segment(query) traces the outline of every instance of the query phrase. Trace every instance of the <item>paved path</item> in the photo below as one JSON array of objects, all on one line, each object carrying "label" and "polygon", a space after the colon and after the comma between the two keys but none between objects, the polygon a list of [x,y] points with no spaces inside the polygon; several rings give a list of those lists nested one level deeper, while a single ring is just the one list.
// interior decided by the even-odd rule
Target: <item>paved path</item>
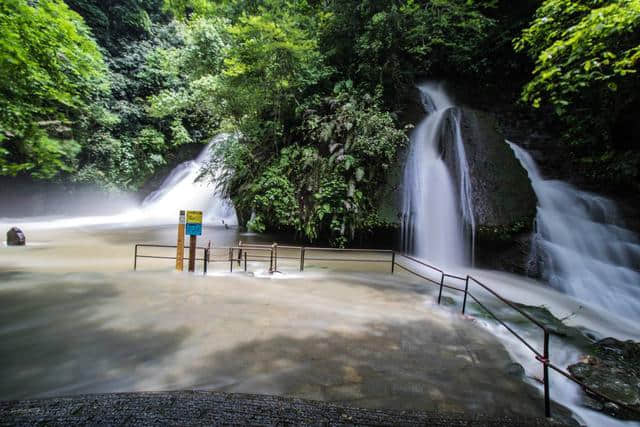
[{"label": "paved path", "polygon": [[491,417],[458,413],[438,413],[418,411],[371,410],[342,407],[326,403],[270,396],[231,394],[212,392],[184,392],[108,394],[26,401],[0,402],[0,425],[28,424],[33,425],[170,425],[333,425],[425,425],[438,427],[473,426],[547,426],[560,425],[549,420],[512,416]]}]

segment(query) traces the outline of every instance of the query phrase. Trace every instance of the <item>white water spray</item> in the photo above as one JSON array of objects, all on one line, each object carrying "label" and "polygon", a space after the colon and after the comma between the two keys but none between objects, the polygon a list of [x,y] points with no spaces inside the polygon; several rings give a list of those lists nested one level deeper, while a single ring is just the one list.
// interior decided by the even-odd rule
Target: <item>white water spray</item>
[{"label": "white water spray", "polygon": [[[229,136],[222,134],[212,140],[201,152],[196,159],[185,162],[177,166],[164,181],[159,189],[147,196],[140,207],[135,207],[114,215],[74,217],[52,218],[34,218],[27,221],[23,219],[0,219],[0,224],[6,223],[5,228],[10,225],[18,225],[26,230],[87,227],[91,226],[120,225],[126,226],[175,224],[178,220],[179,210],[201,210],[204,214],[204,226],[237,226],[237,219],[235,210],[230,201],[222,196],[217,188],[217,182],[209,182],[205,179],[197,180],[203,168],[208,163],[211,157],[211,147]],[[218,170],[215,177],[220,177],[222,171]]]},{"label": "white water spray", "polygon": [[[473,253],[475,226],[471,198],[471,186],[460,126],[459,113],[445,93],[441,86],[429,83],[418,86],[422,96],[422,102],[428,115],[416,128],[411,137],[411,145],[405,170],[404,181],[403,224],[402,231],[403,249],[440,265],[464,265],[473,259]],[[445,153],[454,153],[452,160],[457,176],[453,177],[446,162]]]},{"label": "white water spray", "polygon": [[600,196],[579,190],[564,182],[544,179],[531,156],[518,146],[509,142],[516,156],[527,171],[538,200],[535,235],[533,248],[541,263],[541,272],[551,285],[589,304],[609,310],[622,317],[640,319],[640,243],[636,235],[621,226],[616,207],[612,202]]},{"label": "white water spray", "polygon": [[[147,196],[143,203],[142,209],[148,217],[164,219],[166,214],[171,213],[170,217],[165,219],[173,223],[177,214],[176,210],[183,208],[191,210],[203,210],[205,225],[222,225],[237,226],[236,212],[229,200],[221,197],[217,184],[208,182],[204,179],[197,180],[203,168],[211,159],[211,148],[229,136],[223,133],[217,137],[204,148],[196,159],[182,163],[175,168],[164,181],[159,189]],[[220,177],[222,171],[218,170],[216,174],[216,178]]]}]

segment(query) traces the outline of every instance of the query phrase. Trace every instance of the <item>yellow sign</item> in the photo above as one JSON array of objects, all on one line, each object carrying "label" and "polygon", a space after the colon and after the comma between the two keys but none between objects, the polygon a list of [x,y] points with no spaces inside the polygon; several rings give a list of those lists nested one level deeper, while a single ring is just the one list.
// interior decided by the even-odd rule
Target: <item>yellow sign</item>
[{"label": "yellow sign", "polygon": [[187,211],[186,220],[187,224],[202,224],[202,219],[203,215],[202,211]]}]

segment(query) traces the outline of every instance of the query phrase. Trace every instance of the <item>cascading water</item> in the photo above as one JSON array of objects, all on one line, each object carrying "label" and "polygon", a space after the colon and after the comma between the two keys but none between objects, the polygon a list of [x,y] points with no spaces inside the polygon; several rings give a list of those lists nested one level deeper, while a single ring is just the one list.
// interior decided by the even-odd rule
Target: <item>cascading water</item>
[{"label": "cascading water", "polygon": [[[0,224],[19,224],[27,229],[44,229],[81,227],[107,225],[156,225],[175,224],[178,218],[179,210],[203,210],[205,226],[237,226],[237,219],[235,210],[230,200],[223,197],[216,187],[217,184],[198,179],[203,167],[211,160],[211,147],[229,136],[223,133],[213,139],[201,152],[196,159],[182,163],[175,168],[164,181],[160,188],[146,197],[141,206],[133,207],[115,215],[53,218],[38,218],[27,221],[23,219],[0,219]],[[222,174],[222,170],[217,170],[217,178]]]},{"label": "cascading water", "polygon": [[[403,249],[420,257],[442,265],[464,265],[473,259],[475,224],[471,199],[471,186],[460,126],[459,111],[453,105],[440,85],[429,83],[418,86],[427,116],[415,129],[411,137],[411,144],[404,175],[404,189],[402,239]],[[450,162],[457,173],[453,176],[447,164],[446,153],[453,153]]]},{"label": "cascading water", "polygon": [[610,201],[600,196],[579,190],[559,180],[544,180],[531,156],[521,148],[509,142],[516,156],[527,171],[538,200],[535,237],[532,247],[541,263],[541,272],[551,285],[587,303],[604,308],[624,317],[640,320],[640,242],[635,234],[621,226],[615,205]]},{"label": "cascading water", "polygon": [[[229,200],[223,198],[213,184],[198,179],[203,167],[211,160],[211,147],[229,136],[222,134],[213,139],[202,151],[196,159],[182,163],[176,167],[164,181],[159,189],[147,196],[143,203],[143,210],[148,216],[155,217],[159,214],[170,212],[172,223],[176,217],[176,209],[202,210],[205,215],[204,222],[208,225],[228,225],[233,226],[238,225],[235,210]],[[219,169],[216,178],[222,173]]]}]

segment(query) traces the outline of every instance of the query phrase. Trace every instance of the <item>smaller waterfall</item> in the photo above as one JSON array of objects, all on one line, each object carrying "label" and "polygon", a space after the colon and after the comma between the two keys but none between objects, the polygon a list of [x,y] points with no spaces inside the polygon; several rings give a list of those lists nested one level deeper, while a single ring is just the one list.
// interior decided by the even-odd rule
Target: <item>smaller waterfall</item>
[{"label": "smaller waterfall", "polygon": [[142,209],[149,216],[153,218],[163,218],[165,213],[169,214],[170,223],[174,222],[180,209],[201,210],[205,214],[204,221],[206,225],[222,225],[237,226],[236,212],[230,201],[222,197],[213,183],[209,183],[206,179],[198,180],[203,167],[211,160],[211,147],[228,137],[225,133],[213,139],[201,152],[196,159],[184,162],[176,167],[165,179],[160,188],[147,196],[143,202]]},{"label": "smaller waterfall", "polygon": [[[410,150],[405,168],[402,235],[403,250],[412,252],[422,258],[444,265],[464,265],[473,259],[475,224],[471,199],[471,186],[460,126],[459,113],[440,85],[429,83],[418,86],[427,115],[412,133]],[[455,175],[451,174],[451,169],[455,170]]]},{"label": "smaller waterfall", "polygon": [[616,207],[612,202],[600,196],[579,190],[559,180],[544,180],[531,156],[521,148],[509,142],[516,156],[527,171],[538,200],[535,235],[533,249],[541,263],[541,272],[551,285],[585,302],[613,311],[619,315],[640,320],[640,243],[636,235],[623,227],[620,223]]}]

